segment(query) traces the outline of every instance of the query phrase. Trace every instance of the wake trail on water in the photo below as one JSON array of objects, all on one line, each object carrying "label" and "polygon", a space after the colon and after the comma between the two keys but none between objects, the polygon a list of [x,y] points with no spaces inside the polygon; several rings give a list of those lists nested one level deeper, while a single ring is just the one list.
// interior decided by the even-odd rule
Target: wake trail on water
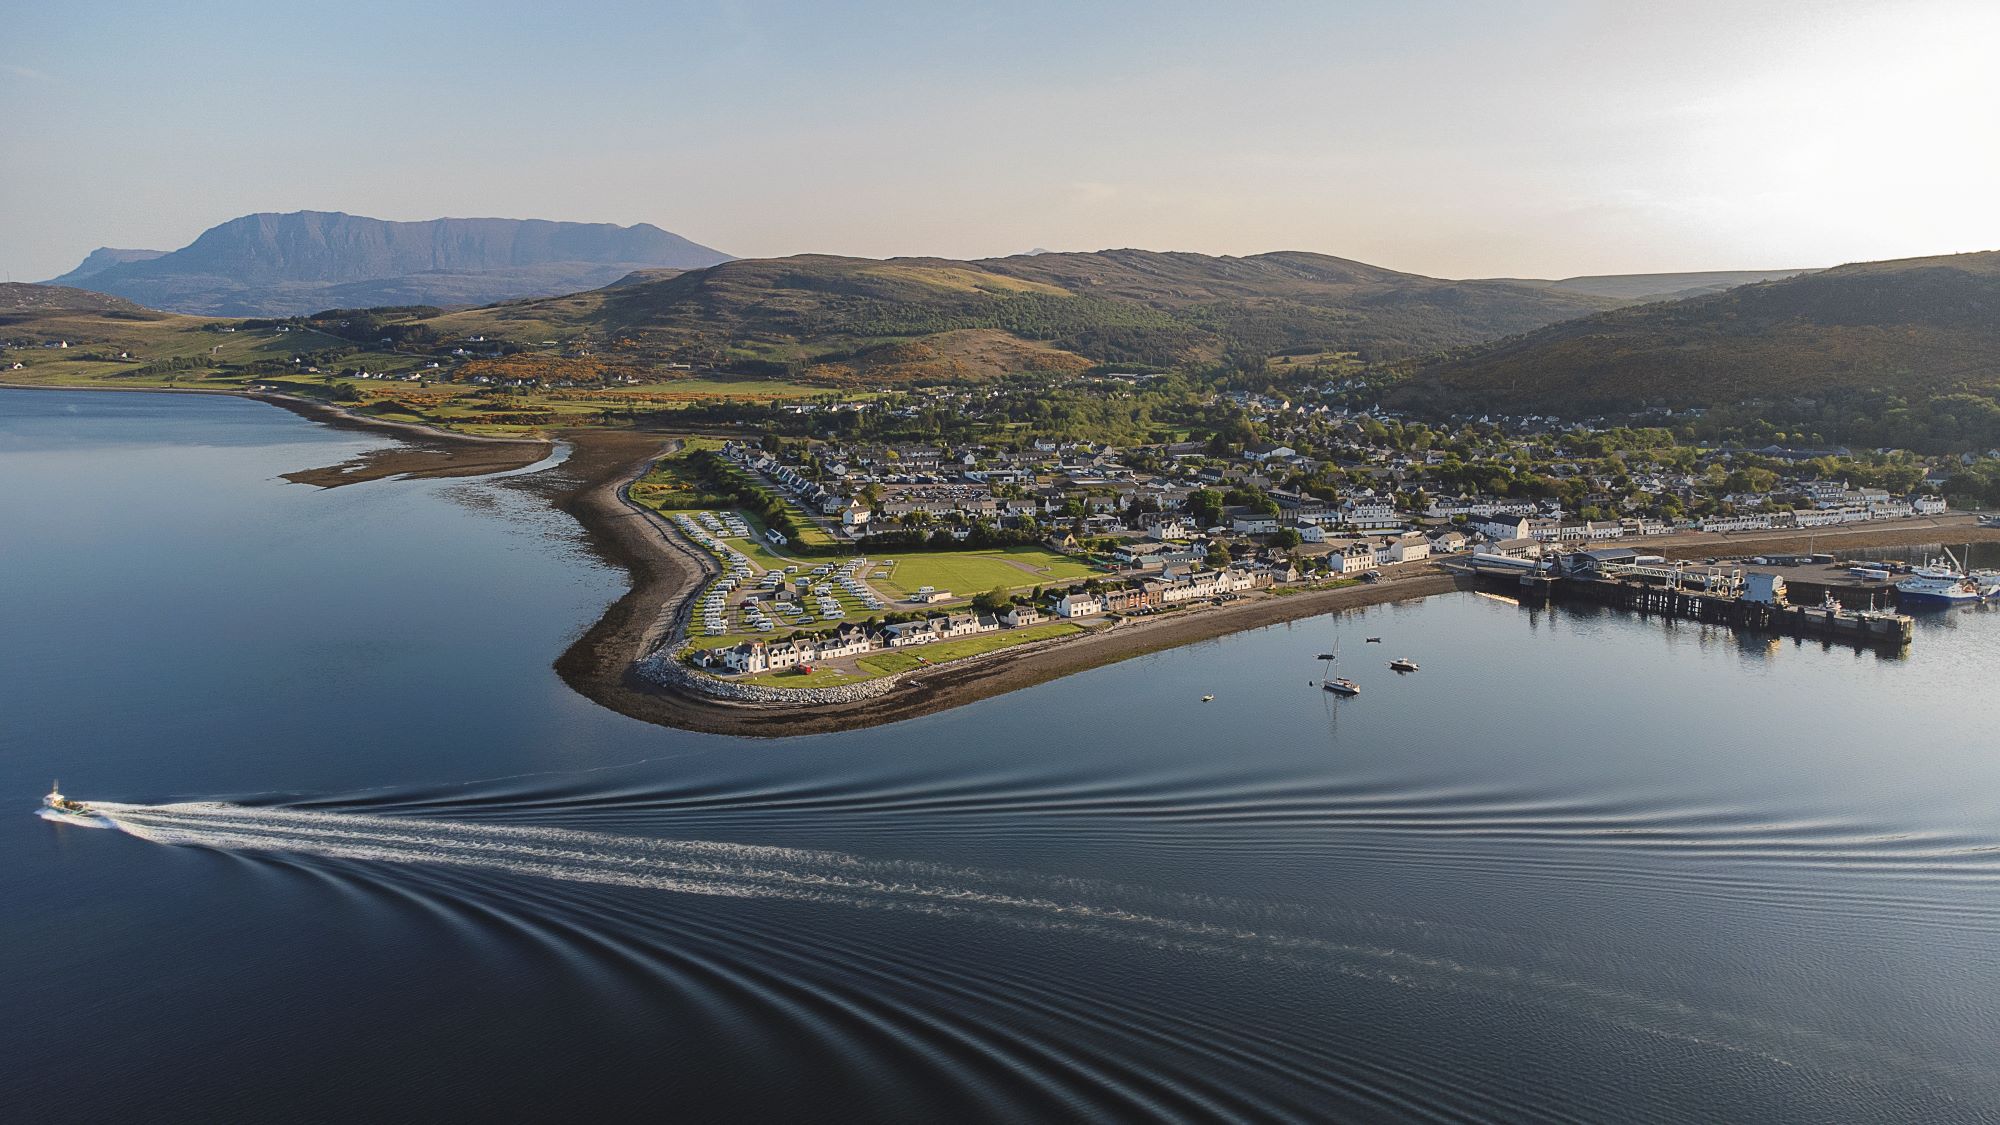
[{"label": "wake trail on water", "polygon": [[764,899],[910,913],[1136,943],[1169,952],[1275,963],[1399,988],[1472,993],[1596,1020],[1623,1029],[1755,1056],[1786,1067],[1835,1059],[1880,1078],[1919,1071],[1958,1081],[1973,1077],[1872,1043],[1831,1037],[1819,1029],[1792,1027],[1516,967],[1482,965],[1461,953],[1407,949],[1398,944],[1398,927],[1345,918],[1346,941],[1312,934],[1329,922],[1262,905],[1197,895],[1153,895],[1107,882],[996,872],[913,861],[874,860],[839,852],[721,842],[629,836],[556,827],[508,825],[200,802],[145,806],[98,802],[93,806],[130,836],[165,845],[323,857],[363,862],[467,869],[553,881],[743,899]]}]

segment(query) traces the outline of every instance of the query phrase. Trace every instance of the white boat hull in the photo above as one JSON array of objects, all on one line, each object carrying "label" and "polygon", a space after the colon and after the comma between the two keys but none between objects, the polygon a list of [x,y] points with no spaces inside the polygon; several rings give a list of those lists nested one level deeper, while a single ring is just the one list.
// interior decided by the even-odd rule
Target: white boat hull
[{"label": "white boat hull", "polygon": [[46,820],[88,828],[111,829],[117,827],[113,821],[99,814],[81,814],[64,812],[44,807],[36,810],[36,815]]}]

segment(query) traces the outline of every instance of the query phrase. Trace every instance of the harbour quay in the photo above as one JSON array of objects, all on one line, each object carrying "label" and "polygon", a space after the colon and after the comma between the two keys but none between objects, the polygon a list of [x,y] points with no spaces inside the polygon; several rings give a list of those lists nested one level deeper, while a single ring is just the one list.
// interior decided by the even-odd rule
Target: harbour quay
[{"label": "harbour quay", "polygon": [[[1622,608],[1645,615],[1656,615],[1758,632],[1827,638],[1871,646],[1902,647],[1914,640],[1914,618],[1891,609],[1853,608],[1829,587],[1811,587],[1821,593],[1816,601],[1797,603],[1784,575],[1768,571],[1747,571],[1738,564],[1674,563],[1621,548],[1556,554],[1540,559],[1520,559],[1478,555],[1453,567],[1479,583],[1535,600],[1576,600]],[[1871,591],[1857,586],[1852,592],[1866,597]],[[1877,597],[1885,591],[1878,585],[1872,591]]]}]

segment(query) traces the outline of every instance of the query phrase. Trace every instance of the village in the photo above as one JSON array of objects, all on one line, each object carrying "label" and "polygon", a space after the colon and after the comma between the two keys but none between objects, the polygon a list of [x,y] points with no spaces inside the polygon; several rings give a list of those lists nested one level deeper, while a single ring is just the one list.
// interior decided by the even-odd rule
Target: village
[{"label": "village", "polygon": [[[1297,429],[1320,440],[1317,448],[1261,439],[1231,450],[1197,441],[1122,448],[1088,442],[1033,441],[1020,448],[899,442],[723,441],[715,453],[737,481],[782,515],[783,528],[741,510],[673,512],[672,525],[715,559],[718,569],[690,614],[682,660],[707,674],[775,686],[857,680],[1111,627],[1130,619],[1299,589],[1369,582],[1426,569],[1428,561],[1462,554],[1536,559],[1548,551],[1690,533],[1826,528],[1945,514],[1947,502],[1930,489],[1905,492],[1821,478],[1808,460],[1790,477],[1766,469],[1774,454],[1715,454],[1710,462],[1611,477],[1584,460],[1544,468],[1581,504],[1573,508],[1560,496],[1434,495],[1458,458],[1437,448],[1408,450],[1369,437],[1380,420],[1317,416]],[[982,570],[976,585],[915,584],[907,576],[939,560],[1013,566]],[[1607,513],[1629,495],[1658,497],[1704,513],[1679,517]],[[1250,396],[1241,404],[1269,416],[1273,407]]]}]

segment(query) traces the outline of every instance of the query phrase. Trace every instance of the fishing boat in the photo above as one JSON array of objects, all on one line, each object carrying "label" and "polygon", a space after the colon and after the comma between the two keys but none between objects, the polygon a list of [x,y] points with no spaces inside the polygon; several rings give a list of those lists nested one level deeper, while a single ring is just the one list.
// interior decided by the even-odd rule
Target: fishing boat
[{"label": "fishing boat", "polygon": [[1983,599],[1979,585],[1962,575],[1919,567],[1911,576],[1896,583],[1899,603],[1905,606],[1947,606],[1973,604]]},{"label": "fishing boat", "polygon": [[67,798],[60,791],[58,782],[54,782],[49,794],[45,796],[37,814],[45,819],[84,827],[99,828],[112,828],[115,824],[111,820],[84,803]]},{"label": "fishing boat", "polygon": [[1407,658],[1398,658],[1390,661],[1388,667],[1400,673],[1418,672],[1420,666],[1414,661]]}]

